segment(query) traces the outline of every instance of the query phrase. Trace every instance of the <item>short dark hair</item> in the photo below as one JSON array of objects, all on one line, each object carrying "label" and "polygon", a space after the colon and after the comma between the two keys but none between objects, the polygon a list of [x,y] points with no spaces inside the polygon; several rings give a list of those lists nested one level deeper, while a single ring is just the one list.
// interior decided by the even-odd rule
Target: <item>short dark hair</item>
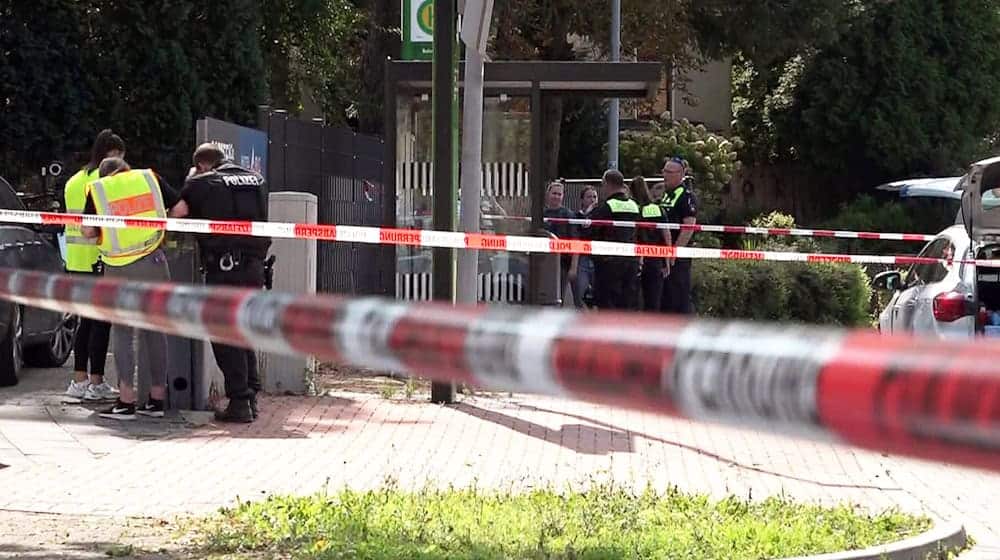
[{"label": "short dark hair", "polygon": [[615,169],[608,169],[603,175],[602,179],[606,184],[617,187],[625,187],[625,180],[623,174],[619,171]]},{"label": "short dark hair", "polygon": [[124,153],[126,149],[123,139],[109,128],[99,132],[92,146],[91,151],[90,158],[86,167],[89,173],[98,168],[103,159],[108,157],[109,152],[116,150]]},{"label": "short dark hair", "polygon": [[225,154],[215,143],[202,143],[195,151],[193,155],[193,161],[194,165],[205,164],[213,168],[217,167],[225,161]]},{"label": "short dark hair", "polygon": [[106,158],[101,161],[99,165],[99,176],[102,178],[120,171],[126,171],[130,169],[129,164],[124,159],[117,157],[113,157],[109,158]]}]

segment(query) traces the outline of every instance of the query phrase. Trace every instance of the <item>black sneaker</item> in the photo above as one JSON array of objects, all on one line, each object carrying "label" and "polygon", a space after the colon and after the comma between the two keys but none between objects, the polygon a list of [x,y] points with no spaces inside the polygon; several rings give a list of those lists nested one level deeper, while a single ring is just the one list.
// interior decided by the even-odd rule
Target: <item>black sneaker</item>
[{"label": "black sneaker", "polygon": [[164,417],[164,400],[157,400],[150,397],[147,401],[146,404],[136,410],[138,414],[146,416],[160,418]]},{"label": "black sneaker", "polygon": [[259,411],[257,395],[256,393],[253,393],[250,398],[250,404],[252,416],[255,420],[259,415]]},{"label": "black sneaker", "polygon": [[250,405],[249,399],[231,399],[228,404],[225,410],[215,412],[215,419],[222,422],[243,423],[250,423],[254,421],[254,417]]},{"label": "black sneaker", "polygon": [[99,417],[119,420],[135,420],[136,408],[134,403],[124,403],[119,398],[112,407],[99,413]]}]

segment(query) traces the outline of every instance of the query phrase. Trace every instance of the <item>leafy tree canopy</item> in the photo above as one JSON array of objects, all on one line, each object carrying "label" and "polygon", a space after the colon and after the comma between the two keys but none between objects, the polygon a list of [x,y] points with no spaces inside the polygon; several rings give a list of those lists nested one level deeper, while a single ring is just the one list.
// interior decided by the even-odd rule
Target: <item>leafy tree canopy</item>
[{"label": "leafy tree canopy", "polygon": [[1000,127],[1000,53],[994,31],[1000,27],[1000,8],[990,0],[902,0],[883,2],[873,0],[841,39],[810,56],[803,56],[801,66],[788,70],[797,75],[787,103],[772,112],[775,135],[794,157],[820,170],[856,173],[875,181],[922,173],[938,174],[955,172],[986,151],[986,140]]}]

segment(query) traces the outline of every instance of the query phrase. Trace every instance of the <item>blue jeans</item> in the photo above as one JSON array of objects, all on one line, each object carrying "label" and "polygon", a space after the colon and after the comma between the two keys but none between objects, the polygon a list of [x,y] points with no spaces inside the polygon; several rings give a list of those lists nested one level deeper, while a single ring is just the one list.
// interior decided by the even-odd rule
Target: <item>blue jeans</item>
[{"label": "blue jeans", "polygon": [[591,288],[594,280],[595,274],[594,262],[590,256],[581,255],[578,262],[578,266],[576,283],[573,287],[574,306],[581,310],[584,306],[584,296],[589,288]]}]

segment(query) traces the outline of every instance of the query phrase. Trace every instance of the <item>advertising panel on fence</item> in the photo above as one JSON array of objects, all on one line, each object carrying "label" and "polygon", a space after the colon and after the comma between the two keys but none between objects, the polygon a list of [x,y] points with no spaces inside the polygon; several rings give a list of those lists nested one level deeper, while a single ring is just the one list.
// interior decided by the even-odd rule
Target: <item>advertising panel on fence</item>
[{"label": "advertising panel on fence", "polygon": [[267,161],[268,139],[267,134],[262,131],[211,118],[204,118],[197,121],[197,143],[211,142],[217,144],[229,160],[243,167],[267,176]]}]

